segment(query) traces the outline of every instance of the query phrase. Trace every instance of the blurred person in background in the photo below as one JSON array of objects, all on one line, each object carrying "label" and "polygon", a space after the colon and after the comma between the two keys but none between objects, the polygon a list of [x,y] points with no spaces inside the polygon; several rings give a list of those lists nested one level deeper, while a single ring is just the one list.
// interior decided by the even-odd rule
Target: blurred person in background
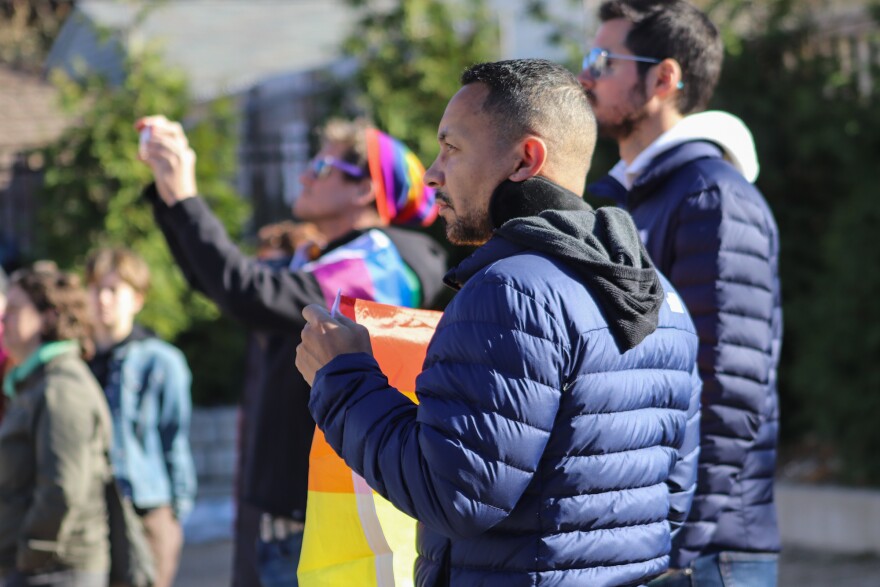
[{"label": "blurred person in background", "polygon": [[[259,535],[261,511],[242,500],[245,459],[245,440],[252,431],[251,427],[255,420],[255,409],[260,387],[264,385],[262,371],[264,364],[264,354],[269,347],[272,333],[253,330],[248,333],[246,346],[242,396],[240,404],[237,443],[237,459],[235,489],[235,542],[237,546],[251,545],[245,548],[239,547],[234,550],[233,573],[235,585],[259,585],[255,544]],[[324,246],[324,241],[314,224],[287,220],[265,225],[257,231],[257,245],[256,258],[267,266],[279,269],[288,267],[297,249],[302,246]]]},{"label": "blurred person in background", "polygon": [[[12,366],[9,360],[9,356],[2,341],[3,337],[2,335],[3,331],[2,318],[5,312],[6,304],[6,297],[8,286],[8,278],[2,267],[0,267],[0,384],[2,384],[5,373]],[[0,422],[2,422],[5,410],[6,400],[5,394],[0,394]]]},{"label": "blurred person in background", "polygon": [[[241,253],[198,193],[195,176],[195,156],[180,125],[159,115],[138,120],[136,128],[150,127],[149,135],[140,156],[153,170],[155,181],[144,193],[154,206],[155,217],[175,258],[191,285],[205,293],[226,313],[267,336],[261,378],[244,442],[241,500],[262,513],[257,544],[258,573],[263,587],[295,587],[305,517],[309,453],[315,425],[308,410],[309,386],[296,369],[293,359],[305,322],[301,312],[307,304],[332,305],[337,293],[407,307],[430,306],[441,286],[445,266],[445,250],[427,236],[398,227],[430,224],[436,216],[433,191],[422,183],[423,166],[405,144],[361,121],[332,120],[322,129],[320,150],[299,178],[304,189],[292,207],[295,218],[313,223],[327,244],[299,248],[287,267],[273,267]],[[235,548],[255,548],[238,540]],[[242,586],[239,572],[233,580]]]},{"label": "blurred person in background", "polygon": [[86,263],[86,279],[94,329],[95,355],[89,362],[89,367],[104,391],[112,418],[114,431],[111,458],[117,482],[123,495],[131,500],[143,523],[146,536],[154,556],[157,573],[155,587],[171,587],[176,573],[183,541],[182,522],[193,507],[196,494],[196,477],[188,437],[191,413],[190,372],[182,352],[134,322],[143,307],[150,284],[150,269],[140,256],[125,248],[103,248],[90,253]]},{"label": "blurred person in background", "polygon": [[613,198],[632,215],[654,264],[674,283],[694,319],[700,340],[699,369],[703,384],[699,481],[689,519],[674,540],[670,574],[655,584],[669,587],[683,585],[717,586],[735,584],[763,587],[775,585],[780,544],[773,490],[779,418],[776,382],[782,335],[779,269],[779,236],[774,217],[761,193],[753,185],[759,169],[751,134],[739,119],[720,111],[703,112],[712,97],[722,66],[723,48],[719,32],[706,15],[684,0],[611,0],[599,7],[600,25],[580,76],[603,134],[617,142],[621,159],[609,176],[587,188],[593,195]]},{"label": "blurred person in background", "polygon": [[111,475],[109,459],[112,426],[104,395],[82,358],[91,356],[92,346],[86,295],[77,276],[52,269],[45,264],[41,270],[23,269],[12,274],[3,326],[3,341],[11,357],[17,364],[4,379],[4,392],[9,400],[7,412],[0,426],[0,584],[4,587],[44,586],[71,587],[106,587],[110,564],[105,486]]}]

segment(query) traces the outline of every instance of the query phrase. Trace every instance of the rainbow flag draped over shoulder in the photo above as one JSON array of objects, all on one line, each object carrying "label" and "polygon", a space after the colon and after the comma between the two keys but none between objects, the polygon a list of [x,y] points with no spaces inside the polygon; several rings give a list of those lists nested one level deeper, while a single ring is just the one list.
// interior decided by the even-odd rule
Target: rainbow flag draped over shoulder
[{"label": "rainbow flag draped over shoulder", "polygon": [[[310,455],[306,520],[303,545],[298,572],[300,587],[336,587],[346,585],[365,587],[412,586],[413,582],[416,522],[373,491],[361,477],[348,468],[327,443],[322,432],[316,428]],[[339,309],[341,313],[367,328],[370,333],[374,356],[390,384],[415,401],[415,379],[421,370],[427,347],[442,313],[387,305],[342,296]]]}]

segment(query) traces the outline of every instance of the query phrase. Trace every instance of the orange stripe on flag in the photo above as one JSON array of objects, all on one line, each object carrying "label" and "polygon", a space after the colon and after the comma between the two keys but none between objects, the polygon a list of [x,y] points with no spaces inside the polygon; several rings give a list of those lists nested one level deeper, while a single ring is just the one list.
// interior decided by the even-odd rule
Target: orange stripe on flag
[{"label": "orange stripe on flag", "polygon": [[[303,549],[298,572],[301,587],[320,587],[334,585],[376,585],[380,587],[413,585],[412,571],[415,558],[415,522],[369,489],[365,482],[345,465],[327,443],[322,432],[316,429],[311,451],[308,484],[309,491]],[[397,307],[341,296],[339,312],[369,329],[374,356],[391,386],[399,390],[415,390],[415,379],[421,371],[428,344],[442,315],[438,312]],[[413,401],[417,401],[413,391],[401,391]]]}]

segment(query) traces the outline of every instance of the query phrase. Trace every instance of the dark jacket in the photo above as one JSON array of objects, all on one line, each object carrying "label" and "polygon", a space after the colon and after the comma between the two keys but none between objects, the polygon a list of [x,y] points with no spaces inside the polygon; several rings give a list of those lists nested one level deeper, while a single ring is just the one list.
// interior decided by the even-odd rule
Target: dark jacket
[{"label": "dark jacket", "polygon": [[108,456],[111,439],[111,421],[102,392],[83,361],[72,351],[50,359],[19,384],[0,428],[0,575],[15,568],[25,573],[59,566],[81,570],[104,572],[109,570],[109,550],[105,486],[111,474]]},{"label": "dark jacket", "polygon": [[[163,204],[152,185],[145,194],[153,203],[156,218],[174,256],[191,285],[211,298],[222,310],[251,329],[264,331],[267,343],[263,356],[262,381],[253,400],[254,420],[247,425],[248,435],[244,440],[243,500],[264,512],[304,520],[307,486],[309,453],[315,426],[308,409],[309,387],[298,371],[294,360],[304,322],[302,311],[307,304],[332,302],[339,286],[346,295],[406,306],[430,304],[440,289],[446,254],[439,245],[426,236],[396,227],[353,232],[327,246],[319,259],[297,271],[272,268],[241,253],[201,197],[187,199],[170,208]],[[365,254],[365,264],[346,258],[345,253]],[[394,265],[399,271],[387,270]]]},{"label": "dark jacket", "polygon": [[196,494],[196,476],[189,441],[191,406],[190,387],[191,375],[183,354],[175,347],[157,338],[138,326],[124,341],[91,359],[89,365],[104,390],[113,421],[114,437],[111,457],[117,481],[125,495],[139,508],[146,509],[167,505],[172,507],[178,519],[184,520],[192,508]]},{"label": "dark jacket", "polygon": [[684,519],[695,478],[700,384],[695,372],[697,340],[691,321],[670,285],[652,269],[629,217],[623,211],[574,209],[508,220],[492,239],[447,275],[449,284],[462,288],[446,309],[428,349],[423,371],[415,383],[419,405],[390,389],[372,356],[363,353],[340,355],[316,373],[310,407],[328,442],[374,489],[419,521],[415,578],[417,586],[637,586],[667,569],[670,542],[670,509],[679,509],[677,524]]},{"label": "dark jacket", "polygon": [[775,220],[760,192],[723,158],[721,149],[711,142],[691,141],[658,155],[628,193],[611,176],[588,188],[593,195],[614,198],[631,213],[654,262],[677,288],[693,317],[700,340],[699,369],[703,384],[702,448],[697,492],[688,522],[676,538],[672,566],[687,566],[696,556],[724,550],[774,552],[780,549],[773,490],[779,412],[776,383],[782,328],[778,267],[779,241]]}]

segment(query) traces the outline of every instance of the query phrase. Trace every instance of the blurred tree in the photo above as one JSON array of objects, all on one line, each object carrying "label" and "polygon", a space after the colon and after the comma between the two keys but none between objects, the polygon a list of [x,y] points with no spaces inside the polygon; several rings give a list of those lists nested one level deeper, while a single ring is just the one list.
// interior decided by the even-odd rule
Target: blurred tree
[{"label": "blurred tree", "polygon": [[64,20],[75,5],[75,0],[2,0],[0,4],[0,62],[20,70],[37,72],[41,70],[44,60]]},{"label": "blurred tree", "polygon": [[356,85],[365,92],[363,106],[377,126],[406,142],[424,161],[430,162],[437,151],[437,125],[449,99],[460,87],[458,80],[463,70],[469,65],[497,58],[499,45],[497,23],[493,21],[485,0],[397,0],[391,3],[372,0],[346,0],[350,6],[362,12],[354,33],[344,42],[343,51],[358,60],[360,66],[355,76]]},{"label": "blurred tree", "polygon": [[[56,142],[42,151],[45,162],[44,186],[40,195],[38,255],[57,261],[61,267],[81,267],[86,253],[97,246],[124,245],[140,253],[152,269],[153,286],[139,321],[172,342],[184,333],[185,351],[194,368],[194,398],[201,403],[234,398],[239,388],[235,362],[217,360],[223,356],[242,357],[243,337],[240,328],[218,330],[219,311],[208,299],[190,290],[171,257],[163,237],[155,226],[149,204],[141,197],[141,189],[152,180],[148,167],[137,160],[138,137],[132,123],[141,116],[160,112],[173,119],[183,120],[189,100],[184,78],[164,65],[157,51],[148,49],[126,57],[124,83],[116,87],[99,74],[89,74],[76,81],[55,72],[52,79],[60,88],[63,106],[78,119]],[[211,206],[233,236],[238,237],[248,206],[230,187],[235,171],[235,116],[232,101],[220,100],[211,105],[206,116],[187,131],[192,145],[198,154],[197,179]]]}]

